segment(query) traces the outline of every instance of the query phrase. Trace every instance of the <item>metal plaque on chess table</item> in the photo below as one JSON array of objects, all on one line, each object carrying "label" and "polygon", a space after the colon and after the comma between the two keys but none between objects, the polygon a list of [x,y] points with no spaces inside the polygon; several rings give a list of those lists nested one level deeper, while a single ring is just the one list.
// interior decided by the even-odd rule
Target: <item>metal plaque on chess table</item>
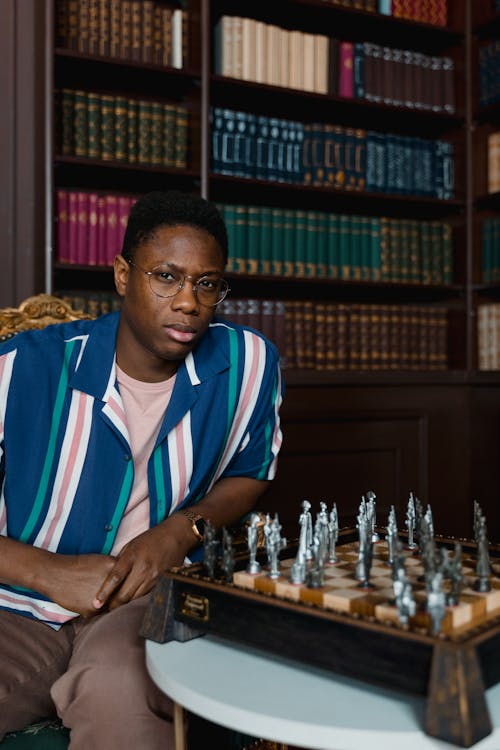
[{"label": "metal plaque on chess table", "polygon": [[[272,580],[266,573],[264,560],[260,575],[246,573],[248,557],[242,554],[235,559],[233,582],[226,581],[222,572],[217,569],[213,578],[208,577],[203,564],[173,569],[161,577],[152,595],[141,633],[144,637],[160,642],[176,639],[182,641],[208,633],[340,674],[427,697],[425,732],[462,747],[470,747],[492,731],[484,690],[500,681],[500,585],[495,582],[491,596],[466,589],[460,605],[447,612],[442,632],[433,636],[429,617],[422,609],[404,627],[396,619],[390,589],[391,580],[383,545],[376,547],[372,586],[362,591],[350,571],[354,568],[356,529],[342,529],[339,536],[338,546],[340,561],[328,570],[322,586],[310,588],[290,583],[287,571],[297,551],[297,543],[282,549],[280,577]],[[418,597],[419,566],[416,557],[408,551],[408,569],[412,570]],[[475,545],[461,540],[464,558],[473,560]],[[492,561],[500,561],[500,549],[491,545]],[[442,538],[443,547],[452,542]]]}]

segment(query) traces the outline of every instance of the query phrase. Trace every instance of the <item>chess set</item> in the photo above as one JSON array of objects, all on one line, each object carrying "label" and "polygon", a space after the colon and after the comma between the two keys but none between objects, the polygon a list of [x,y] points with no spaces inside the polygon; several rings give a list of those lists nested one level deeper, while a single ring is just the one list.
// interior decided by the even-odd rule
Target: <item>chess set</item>
[{"label": "chess set", "polygon": [[247,526],[245,548],[240,551],[225,528],[220,540],[210,524],[204,540],[204,562],[167,571],[159,580],[143,624],[142,635],[160,642],[174,639],[183,641],[209,632],[268,652],[276,658],[289,658],[314,667],[426,697],[425,732],[462,747],[470,747],[492,731],[484,690],[500,681],[500,547],[488,543],[485,517],[478,503],[474,503],[474,540],[457,540],[434,534],[431,506],[426,508],[410,493],[403,530],[399,530],[393,506],[384,527],[377,524],[376,497],[371,492],[362,497],[355,528],[339,528],[336,504],[330,509],[322,502],[314,524],[309,501],[302,501],[298,537],[291,543],[282,537],[279,517],[253,513]]}]

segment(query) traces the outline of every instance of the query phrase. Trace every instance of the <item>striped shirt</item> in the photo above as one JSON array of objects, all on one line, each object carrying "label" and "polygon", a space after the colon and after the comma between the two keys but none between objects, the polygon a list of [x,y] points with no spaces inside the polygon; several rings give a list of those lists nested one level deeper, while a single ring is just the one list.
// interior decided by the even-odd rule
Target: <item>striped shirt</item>
[{"label": "striped shirt", "polygon": [[[133,485],[134,471],[124,409],[116,378],[115,345],[120,313],[113,313],[91,321],[78,321],[21,333],[0,346],[0,534],[52,551],[65,554],[110,553]],[[281,439],[279,418],[282,390],[277,349],[262,336],[249,329],[214,319],[193,353],[189,354],[178,369],[173,393],[147,466],[150,503],[150,526],[154,526],[179,508],[196,504],[221,477],[242,476],[270,481],[275,475]],[[0,584],[0,606],[58,626],[76,615],[32,591]]]}]

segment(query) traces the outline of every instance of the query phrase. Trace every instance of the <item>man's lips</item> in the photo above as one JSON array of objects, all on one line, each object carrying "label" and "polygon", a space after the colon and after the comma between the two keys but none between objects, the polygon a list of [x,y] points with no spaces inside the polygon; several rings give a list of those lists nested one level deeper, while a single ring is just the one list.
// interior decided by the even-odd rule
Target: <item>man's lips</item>
[{"label": "man's lips", "polygon": [[193,328],[189,326],[185,326],[180,324],[172,324],[164,326],[164,327],[169,337],[173,340],[177,342],[184,343],[189,343],[196,337],[197,331]]}]

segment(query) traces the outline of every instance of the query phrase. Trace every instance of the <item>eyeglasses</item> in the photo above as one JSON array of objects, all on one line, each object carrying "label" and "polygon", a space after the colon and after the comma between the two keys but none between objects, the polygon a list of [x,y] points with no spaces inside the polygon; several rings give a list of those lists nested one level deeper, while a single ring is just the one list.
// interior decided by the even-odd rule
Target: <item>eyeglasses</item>
[{"label": "eyeglasses", "polygon": [[131,260],[126,260],[129,264],[145,274],[148,278],[151,291],[156,295],[163,298],[174,297],[183,289],[187,279],[191,282],[195,297],[202,306],[213,307],[217,305],[226,297],[229,290],[229,284],[225,279],[206,276],[201,277],[194,281],[192,276],[181,274],[167,264],[159,266],[149,271],[143,269]]}]

